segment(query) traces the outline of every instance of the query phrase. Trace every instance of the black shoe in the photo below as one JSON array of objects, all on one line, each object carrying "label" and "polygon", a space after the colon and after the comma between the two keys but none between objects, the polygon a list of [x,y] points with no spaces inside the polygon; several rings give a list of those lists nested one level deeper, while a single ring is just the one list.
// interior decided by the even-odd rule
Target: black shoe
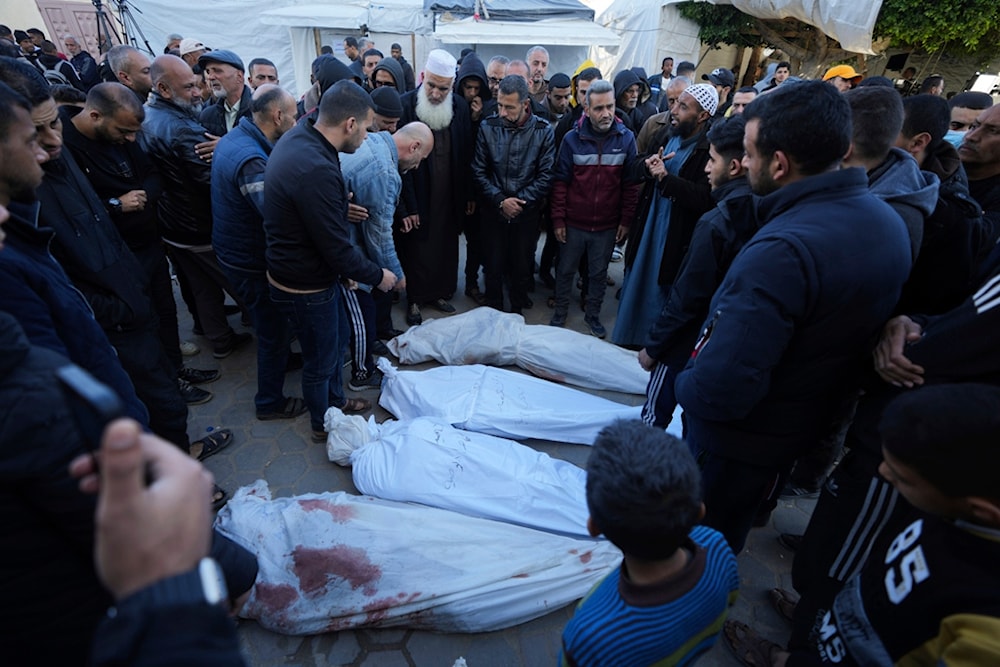
[{"label": "black shoe", "polygon": [[802,543],[803,535],[799,535],[787,533],[781,533],[778,538],[780,544],[791,551],[796,552]]},{"label": "black shoe", "polygon": [[199,369],[184,367],[178,373],[178,378],[182,379],[191,384],[201,384],[210,383],[218,380],[221,375],[219,370],[205,369]]},{"label": "black shoe", "polygon": [[478,306],[483,306],[486,302],[486,298],[484,294],[479,290],[478,286],[473,286],[466,289],[465,292],[466,296],[470,297]]},{"label": "black shoe", "polygon": [[288,357],[286,363],[285,371],[288,372],[294,371],[303,368],[303,358],[301,353],[291,352]]},{"label": "black shoe", "polygon": [[455,313],[457,309],[445,299],[438,299],[430,303],[430,305],[441,312],[448,314]]},{"label": "black shoe", "polygon": [[224,307],[224,311],[227,316],[242,312],[239,306],[234,304],[226,304]]},{"label": "black shoe", "polygon": [[534,303],[530,298],[526,298],[524,303],[523,306],[525,309],[532,309],[534,305]]},{"label": "black shoe", "polygon": [[225,344],[216,347],[212,355],[217,359],[222,359],[230,356],[233,352],[251,342],[253,339],[252,335],[248,333],[233,333]]},{"label": "black shoe", "polygon": [[390,356],[390,351],[386,344],[380,340],[376,340],[375,342],[371,344],[371,351],[373,355],[381,356],[386,357]]},{"label": "black shoe", "polygon": [[190,406],[203,404],[209,402],[213,397],[212,393],[195,386],[185,380],[178,378],[177,381],[181,395],[186,404]]},{"label": "black shoe", "polygon": [[413,327],[422,323],[422,316],[418,305],[414,304],[410,304],[407,311],[406,318],[406,322]]}]

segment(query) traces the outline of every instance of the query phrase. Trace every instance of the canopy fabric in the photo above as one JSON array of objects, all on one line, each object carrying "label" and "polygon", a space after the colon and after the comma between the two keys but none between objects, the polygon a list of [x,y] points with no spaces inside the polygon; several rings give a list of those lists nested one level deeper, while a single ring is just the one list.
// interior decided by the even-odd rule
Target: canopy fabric
[{"label": "canopy fabric", "polygon": [[[483,4],[491,20],[532,21],[539,18],[576,18],[591,22],[594,18],[594,11],[577,0],[484,0]],[[424,5],[426,10],[438,13],[450,13],[464,17],[471,17],[476,11],[477,0],[426,0]]]},{"label": "canopy fabric", "polygon": [[615,32],[588,20],[578,19],[543,19],[531,22],[522,22],[491,20],[486,21],[475,21],[472,17],[452,22],[437,21],[435,37],[444,44],[544,44],[548,46],[579,46],[598,45],[617,46],[621,41],[621,37]]},{"label": "canopy fabric", "polygon": [[385,2],[374,3],[367,0],[347,0],[334,4],[317,4],[285,6],[265,11],[260,13],[269,24],[303,28],[342,28],[356,30],[365,24],[371,31],[405,34],[414,33],[421,34],[429,32],[430,25],[421,8],[421,0],[389,0]]},{"label": "canopy fabric", "polygon": [[882,4],[882,0],[873,0],[869,2],[860,2],[856,0],[707,0],[715,4],[730,4],[745,13],[758,18],[767,19],[795,18],[817,28],[830,37],[839,41],[844,49],[858,53],[872,54],[872,32]]}]

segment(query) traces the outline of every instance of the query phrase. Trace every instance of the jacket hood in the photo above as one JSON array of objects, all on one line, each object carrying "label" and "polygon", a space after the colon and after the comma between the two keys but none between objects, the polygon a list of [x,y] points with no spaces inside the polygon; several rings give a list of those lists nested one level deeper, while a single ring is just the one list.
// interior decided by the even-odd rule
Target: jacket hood
[{"label": "jacket hood", "polygon": [[[636,73],[631,70],[623,70],[614,77],[613,83],[616,102],[621,96],[624,91],[634,84],[644,85],[642,81]],[[646,94],[648,96],[648,85],[645,86]],[[644,96],[640,91],[640,102]]]},{"label": "jacket hood", "polygon": [[631,68],[631,71],[639,77],[639,81],[642,86],[642,90],[640,92],[639,104],[643,104],[649,100],[651,96],[651,90],[648,81],[648,77],[644,68],[637,66]]},{"label": "jacket hood", "polygon": [[946,141],[939,141],[936,147],[935,146],[926,157],[922,168],[937,175],[942,182],[949,180],[958,172],[961,167],[961,162],[956,148],[951,144]]},{"label": "jacket hood", "polygon": [[914,159],[902,149],[893,147],[885,161],[869,174],[869,188],[872,193],[887,203],[905,203],[917,209],[926,217],[930,215],[936,207],[940,180],[935,174],[921,170]]},{"label": "jacket hood", "polygon": [[461,84],[463,80],[472,77],[478,79],[480,83],[480,97],[485,101],[491,99],[492,95],[488,83],[485,66],[475,53],[469,53],[463,60],[456,77],[455,90],[456,94],[461,95]]},{"label": "jacket hood", "polygon": [[396,84],[396,88],[400,95],[404,94],[406,90],[403,69],[400,63],[391,57],[383,57],[373,70],[372,77],[380,70],[388,71],[393,77]]},{"label": "jacket hood", "polygon": [[352,80],[356,80],[354,74],[344,63],[332,56],[321,56],[322,60],[319,64],[317,70],[316,79],[319,84],[321,93],[337,82],[345,79]]},{"label": "jacket hood", "polygon": [[571,96],[570,101],[571,107],[577,107],[577,87],[579,74],[584,70],[589,68],[596,67],[596,65],[591,59],[586,59],[576,68],[571,76]]}]

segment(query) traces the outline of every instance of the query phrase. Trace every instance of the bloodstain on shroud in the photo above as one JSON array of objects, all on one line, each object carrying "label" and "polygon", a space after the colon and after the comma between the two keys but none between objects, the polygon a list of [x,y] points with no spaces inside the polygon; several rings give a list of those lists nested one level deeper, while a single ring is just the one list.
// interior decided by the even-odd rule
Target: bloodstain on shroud
[{"label": "bloodstain on shroud", "polygon": [[304,499],[297,502],[303,510],[307,512],[314,511],[322,511],[328,513],[336,523],[344,524],[356,517],[356,512],[354,508],[346,505],[339,505],[320,499]]},{"label": "bloodstain on shroud", "polygon": [[299,545],[293,551],[293,570],[299,580],[302,591],[308,596],[324,589],[330,576],[337,577],[348,582],[353,590],[360,588],[366,596],[374,596],[377,590],[376,585],[382,575],[381,568],[370,561],[363,549],[340,545],[322,549],[309,548]]}]

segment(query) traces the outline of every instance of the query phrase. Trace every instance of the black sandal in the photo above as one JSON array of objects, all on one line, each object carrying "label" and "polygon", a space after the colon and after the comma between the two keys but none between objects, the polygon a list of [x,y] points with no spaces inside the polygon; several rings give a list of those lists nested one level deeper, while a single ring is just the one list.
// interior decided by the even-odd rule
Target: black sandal
[{"label": "black sandal", "polygon": [[307,407],[302,398],[294,397],[287,397],[281,410],[276,410],[269,412],[258,412],[256,418],[261,421],[265,421],[287,419],[291,419],[299,416],[307,411]]},{"label": "black sandal", "polygon": [[225,448],[232,442],[233,436],[232,432],[228,429],[217,429],[205,437],[191,444],[193,445],[201,443],[202,447],[201,451],[196,458],[200,461],[203,461],[213,455]]}]

